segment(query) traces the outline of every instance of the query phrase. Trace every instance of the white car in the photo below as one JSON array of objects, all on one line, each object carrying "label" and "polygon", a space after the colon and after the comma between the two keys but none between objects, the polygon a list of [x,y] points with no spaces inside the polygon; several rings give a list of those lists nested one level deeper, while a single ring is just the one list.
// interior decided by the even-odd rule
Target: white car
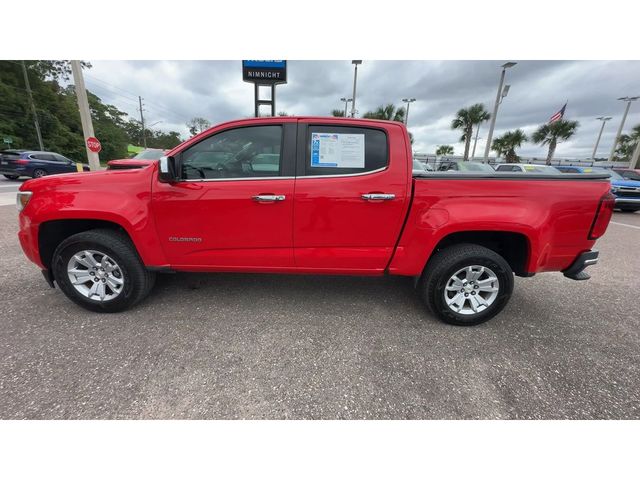
[{"label": "white car", "polygon": [[504,163],[502,164],[498,164],[494,166],[495,170],[501,172],[533,173],[554,175],[555,174],[560,174],[561,172],[552,166],[532,164],[508,163]]}]

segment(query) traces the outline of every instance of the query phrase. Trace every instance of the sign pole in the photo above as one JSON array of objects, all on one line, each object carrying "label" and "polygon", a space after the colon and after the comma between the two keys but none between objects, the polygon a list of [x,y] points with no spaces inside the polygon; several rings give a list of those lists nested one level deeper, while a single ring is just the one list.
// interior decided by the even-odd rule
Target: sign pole
[{"label": "sign pole", "polygon": [[[269,105],[271,108],[271,116],[276,116],[276,84],[287,84],[287,62],[284,60],[242,60],[243,81],[254,84],[254,117],[260,117],[260,105]],[[271,100],[260,100],[260,86],[271,87]]]},{"label": "sign pole", "polygon": [[80,115],[89,166],[92,171],[100,170],[99,156],[97,152],[92,151],[87,143],[87,140],[94,138],[94,133],[91,116],[89,108],[88,99],[81,68],[80,61],[76,60],[71,60],[72,71],[74,80],[77,99]]}]

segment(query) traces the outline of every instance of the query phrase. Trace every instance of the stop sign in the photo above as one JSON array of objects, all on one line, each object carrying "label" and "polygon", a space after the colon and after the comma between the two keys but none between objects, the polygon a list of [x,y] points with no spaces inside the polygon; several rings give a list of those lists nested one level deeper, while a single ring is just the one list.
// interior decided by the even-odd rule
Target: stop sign
[{"label": "stop sign", "polygon": [[94,137],[90,137],[86,139],[86,144],[90,151],[97,153],[101,151],[101,145],[98,139]]}]

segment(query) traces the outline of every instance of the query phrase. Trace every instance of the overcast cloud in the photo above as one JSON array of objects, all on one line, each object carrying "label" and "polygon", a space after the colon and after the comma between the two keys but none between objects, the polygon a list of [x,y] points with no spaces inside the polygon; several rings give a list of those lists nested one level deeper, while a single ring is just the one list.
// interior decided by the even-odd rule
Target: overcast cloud
[{"label": "overcast cloud", "polygon": [[[507,72],[506,83],[512,86],[500,108],[494,137],[509,129],[522,128],[529,135],[568,100],[565,118],[581,122],[578,133],[572,140],[558,145],[556,156],[586,158],[591,154],[601,123],[594,118],[602,115],[614,117],[606,126],[597,154],[607,157],[625,106],[617,97],[640,95],[640,61],[522,61]],[[253,115],[253,84],[241,82],[241,61],[91,61],[93,68],[86,72],[87,88],[105,100],[138,119],[137,94],[144,98],[147,125],[159,122],[154,128],[179,131],[185,139],[189,136],[185,124],[191,117],[202,116],[214,124]],[[414,152],[433,153],[437,145],[453,144],[457,154],[462,154],[463,146],[459,141],[460,132],[450,130],[450,122],[458,109],[479,102],[492,112],[502,61],[365,61],[358,70],[357,109],[361,114],[382,104],[393,103],[401,107],[401,98],[414,97],[418,100],[410,107],[409,130],[415,135]],[[285,111],[292,115],[329,115],[332,109],[345,108],[340,98],[351,93],[354,69],[349,61],[288,61],[288,84],[277,86],[277,111]],[[640,102],[633,104],[625,125],[625,131],[640,123]],[[525,156],[545,156],[546,148],[528,143],[518,152]],[[479,140],[476,156],[483,153],[484,140]],[[485,138],[488,127],[485,123],[479,137]]]}]

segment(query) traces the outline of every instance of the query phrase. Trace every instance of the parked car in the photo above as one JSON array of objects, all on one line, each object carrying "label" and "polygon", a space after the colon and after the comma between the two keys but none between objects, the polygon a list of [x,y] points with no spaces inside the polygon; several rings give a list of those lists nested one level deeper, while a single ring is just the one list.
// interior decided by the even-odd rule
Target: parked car
[{"label": "parked car", "polygon": [[451,161],[447,160],[440,163],[437,169],[439,171],[449,171],[472,172],[481,172],[494,173],[493,168],[487,164],[469,161]]},{"label": "parked car", "polygon": [[[5,150],[0,152],[0,173],[9,179],[14,180],[22,176],[26,176],[36,178],[54,174],[77,172],[77,163],[57,153],[53,152],[22,150]],[[82,164],[83,171],[89,171],[89,166]]]},{"label": "parked car", "polygon": [[433,171],[433,167],[430,165],[426,163],[421,162],[417,159],[413,159],[413,173],[414,175],[419,174],[417,175],[422,174]]},{"label": "parked car", "polygon": [[613,170],[624,178],[629,180],[640,181],[640,169],[622,169],[614,168]]},{"label": "parked car", "polygon": [[564,173],[602,173],[610,175],[611,191],[615,198],[615,208],[625,212],[635,212],[640,210],[640,181],[636,181],[627,179],[622,176],[614,170],[600,167],[561,166],[557,168]]},{"label": "parked car", "polygon": [[[569,279],[588,280],[585,268],[597,262],[598,252],[592,249],[611,219],[613,200],[607,175],[520,175],[489,170],[437,172],[413,177],[410,140],[404,123],[336,117],[275,117],[246,119],[220,124],[182,143],[149,167],[120,171],[104,171],[29,180],[18,191],[19,239],[26,256],[42,269],[49,286],[57,285],[71,300],[88,309],[101,312],[123,311],[140,301],[151,291],[156,273],[176,271],[296,273],[346,275],[398,275],[415,277],[418,291],[428,310],[450,324],[474,325],[488,320],[505,308],[514,286],[514,275],[528,277],[541,272],[560,271]],[[261,163],[276,160],[277,169],[253,167],[257,158]]]},{"label": "parked car", "polygon": [[162,156],[169,151],[168,150],[156,149],[151,149],[146,149],[140,152],[130,159],[121,159],[111,160],[107,162],[107,169],[112,170],[134,169],[146,167],[156,161]]},{"label": "parked car", "polygon": [[552,166],[533,164],[509,163],[503,163],[501,164],[496,164],[494,167],[496,171],[503,172],[533,173],[546,174],[558,174],[561,172]]}]

